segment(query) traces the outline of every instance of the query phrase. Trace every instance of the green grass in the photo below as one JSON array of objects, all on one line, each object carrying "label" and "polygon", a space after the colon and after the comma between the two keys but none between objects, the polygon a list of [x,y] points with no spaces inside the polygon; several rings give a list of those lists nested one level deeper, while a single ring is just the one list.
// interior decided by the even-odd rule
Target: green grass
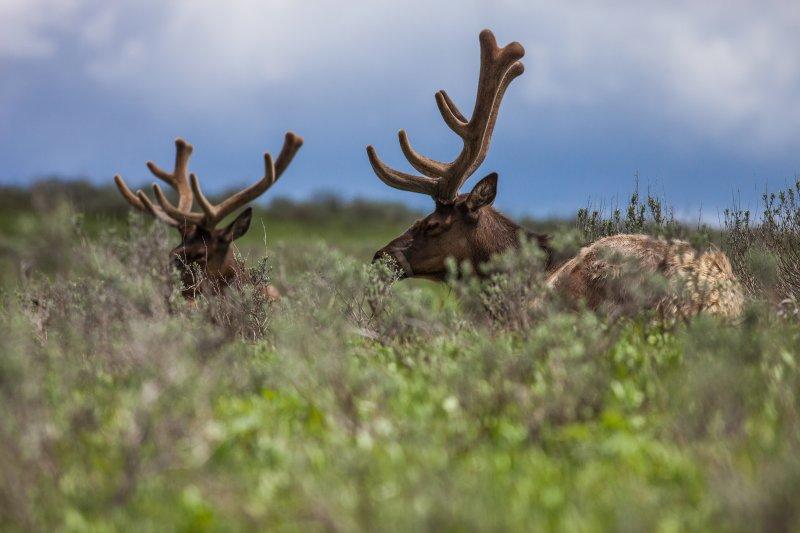
[{"label": "green grass", "polygon": [[393,282],[385,266],[368,264],[374,250],[406,227],[404,219],[354,220],[345,214],[319,220],[260,213],[242,247],[254,269],[266,266],[287,297],[270,305],[249,288],[191,306],[182,301],[164,259],[175,237],[161,228],[91,213],[82,219],[64,208],[3,217],[0,329],[0,527],[5,530],[369,530],[555,530],[572,531],[797,530],[800,517],[800,320],[791,307],[778,309],[773,298],[751,293],[743,322],[734,325],[701,316],[688,323],[661,325],[646,313],[615,322],[594,313],[518,306],[500,313],[487,308],[486,291],[501,290],[505,299],[521,298],[526,273],[541,266],[526,252],[506,258],[508,282],[490,286],[468,279],[445,284]]},{"label": "green grass", "polygon": [[[267,216],[260,218],[268,241],[283,242],[306,242],[310,240],[322,240],[342,246],[367,246],[377,248],[397,236],[406,229],[407,225],[400,223],[381,222],[377,223],[371,221],[363,222],[333,219],[319,223],[312,223],[294,220],[283,220]],[[254,231],[249,237],[247,242],[253,242],[258,236],[257,231],[261,228],[258,219],[253,227]]]}]

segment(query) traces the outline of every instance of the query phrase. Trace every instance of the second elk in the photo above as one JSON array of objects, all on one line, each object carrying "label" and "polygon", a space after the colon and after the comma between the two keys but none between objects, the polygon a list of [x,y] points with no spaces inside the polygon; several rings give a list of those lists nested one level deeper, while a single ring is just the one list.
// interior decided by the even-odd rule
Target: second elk
[{"label": "second elk", "polygon": [[[157,205],[141,190],[133,193],[118,174],[114,177],[115,182],[122,196],[135,208],[176,229],[180,233],[181,241],[170,253],[171,261],[181,274],[183,296],[190,300],[200,295],[218,294],[230,285],[237,285],[251,281],[243,264],[234,255],[232,243],[248,231],[252,217],[252,207],[247,207],[233,221],[223,228],[216,228],[225,218],[254,200],[267,191],[282,175],[303,143],[302,138],[290,132],[285,135],[283,147],[275,163],[269,153],[264,153],[264,175],[258,182],[230,196],[217,204],[211,203],[202,192],[197,175],[190,173],[187,166],[194,147],[182,139],[175,140],[176,156],[173,171],[168,173],[149,160],[147,166],[151,173],[174,189],[177,194],[177,205],[170,202],[158,184],[152,184]],[[269,299],[276,299],[281,296],[273,285],[259,287]],[[193,211],[195,199],[200,208],[200,212]]]},{"label": "second elk", "polygon": [[[494,255],[520,246],[520,234],[537,242],[550,257],[547,237],[528,232],[493,208],[498,177],[494,172],[481,179],[468,194],[459,193],[459,189],[485,159],[504,93],[510,83],[524,71],[521,60],[525,50],[517,41],[500,48],[490,30],[480,32],[480,69],[476,99],[471,118],[464,116],[444,91],[436,92],[436,103],[447,126],[463,140],[462,150],[452,162],[441,162],[421,155],[411,147],[405,131],[399,131],[399,142],[406,159],[421,175],[410,174],[390,168],[380,160],[372,146],[367,147],[368,157],[377,176],[389,187],[432,196],[436,209],[378,251],[374,259],[390,258],[399,265],[400,276],[443,280],[447,277],[446,259],[453,258],[459,265],[467,261],[479,275],[487,275],[479,266]],[[741,314],[743,301],[742,294],[727,257],[720,251],[695,252],[685,241],[659,239],[651,236],[622,234],[600,239],[584,248],[573,258],[557,267],[547,262],[546,284],[573,305],[583,302],[591,308],[617,315],[630,313],[646,307],[656,309],[664,316],[687,317],[702,311],[732,317]],[[666,279],[667,291],[652,291],[649,277]]]}]

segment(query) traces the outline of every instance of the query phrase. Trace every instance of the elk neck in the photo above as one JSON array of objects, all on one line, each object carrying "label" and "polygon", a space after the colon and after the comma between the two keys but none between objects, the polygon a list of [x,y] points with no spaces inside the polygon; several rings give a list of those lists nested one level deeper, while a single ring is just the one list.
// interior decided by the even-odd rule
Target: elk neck
[{"label": "elk neck", "polygon": [[510,249],[519,249],[522,244],[520,237],[524,237],[529,242],[535,242],[545,253],[545,264],[547,272],[552,269],[553,255],[549,242],[549,236],[527,230],[498,211],[491,207],[487,207],[478,221],[476,230],[473,234],[472,241],[473,256],[472,261],[475,266],[487,262],[493,255],[500,254]]}]

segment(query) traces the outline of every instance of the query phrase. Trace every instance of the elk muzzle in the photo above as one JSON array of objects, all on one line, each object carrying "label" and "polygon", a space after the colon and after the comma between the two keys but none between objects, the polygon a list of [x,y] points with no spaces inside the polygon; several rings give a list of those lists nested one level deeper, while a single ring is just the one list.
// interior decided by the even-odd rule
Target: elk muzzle
[{"label": "elk muzzle", "polygon": [[377,251],[373,258],[373,262],[377,262],[385,258],[389,258],[398,268],[399,274],[400,274],[398,279],[401,279],[413,277],[413,270],[410,263],[401,249],[388,246]]}]

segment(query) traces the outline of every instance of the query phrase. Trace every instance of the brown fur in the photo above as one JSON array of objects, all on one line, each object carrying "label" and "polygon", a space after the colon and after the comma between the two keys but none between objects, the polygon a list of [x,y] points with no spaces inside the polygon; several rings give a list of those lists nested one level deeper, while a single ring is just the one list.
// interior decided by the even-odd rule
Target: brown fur
[{"label": "brown fur", "polygon": [[[239,285],[253,282],[242,264],[235,259],[232,248],[232,242],[247,232],[252,216],[252,209],[248,207],[239,214],[233,222],[223,229],[216,228],[225,218],[266,192],[284,172],[302,145],[304,139],[291,132],[287,132],[278,159],[274,162],[268,153],[264,153],[264,176],[256,183],[226,198],[218,204],[211,203],[202,192],[196,175],[189,173],[188,164],[194,147],[181,138],[175,140],[176,156],[173,172],[166,172],[152,162],[147,162],[148,170],[175,190],[178,197],[177,205],[173,205],[166,197],[158,184],[152,185],[159,206],[154,204],[142,190],[133,193],[119,174],[113,178],[122,196],[135,208],[178,230],[181,235],[181,243],[169,253],[173,263],[179,271],[183,282],[182,294],[189,300],[200,294],[220,293],[231,284]],[[281,296],[275,287],[267,285],[258,287],[267,299],[275,300]],[[199,204],[201,212],[192,211],[195,201]],[[203,272],[201,276],[196,275],[198,271]]]},{"label": "brown fur", "polygon": [[[547,285],[574,305],[583,301],[589,308],[615,315],[628,314],[643,309],[656,309],[663,317],[681,318],[704,312],[733,318],[741,314],[743,303],[743,293],[725,254],[716,250],[699,253],[684,241],[661,239],[645,235],[617,235],[603,238],[585,247],[574,257],[554,270],[551,265],[551,250],[546,236],[528,233],[547,254]],[[470,193],[460,195],[450,205],[437,202],[435,211],[417,222],[403,234],[375,253],[375,261],[386,255],[396,260],[402,269],[401,277],[418,277],[443,281],[447,273],[445,260],[450,256],[459,264],[467,261],[479,275],[483,274],[479,266],[494,255],[519,246],[519,236],[525,230],[490,206],[496,191],[497,174],[491,174],[478,183]]]},{"label": "brown fur", "polygon": [[548,276],[547,285],[574,301],[584,301],[590,308],[603,310],[615,315],[624,314],[643,308],[656,309],[663,317],[684,318],[703,312],[732,318],[742,314],[743,294],[725,254],[715,250],[699,253],[685,241],[660,239],[645,235],[629,235],[623,234],[603,238],[583,248],[579,253]]},{"label": "brown fur", "polygon": [[[446,258],[451,257],[459,263],[468,262],[477,267],[494,255],[519,245],[520,227],[492,208],[497,186],[497,173],[490,174],[477,183],[469,194],[458,194],[459,189],[485,159],[505,89],[524,69],[520,60],[524,55],[524,47],[515,41],[501,48],[490,30],[480,32],[481,64],[475,107],[471,118],[464,117],[443,90],[436,94],[437,104],[445,122],[463,141],[463,149],[451,163],[437,161],[419,154],[411,147],[404,131],[399,131],[399,140],[406,159],[421,175],[413,175],[390,168],[379,159],[373,146],[367,146],[368,158],[378,178],[390,187],[431,196],[436,202],[436,209],[376,253],[375,260],[389,255],[401,266],[403,276],[443,280],[446,274]],[[588,246],[549,276],[548,284],[574,302],[583,300],[593,309],[605,309],[615,314],[650,305],[671,316],[687,316],[702,311],[728,316],[738,316],[742,307],[741,290],[725,255],[717,251],[698,254],[683,241],[665,241],[642,235],[619,235],[600,240]],[[546,236],[531,235],[547,253],[549,270],[551,254]]]},{"label": "brown fur", "polygon": [[[476,268],[487,261],[494,255],[519,246],[519,235],[522,228],[490,206],[474,209],[468,206],[469,195],[461,194],[450,204],[437,203],[435,211],[426,217],[417,221],[404,233],[375,253],[375,261],[386,255],[396,260],[403,270],[400,277],[415,277],[443,281],[447,275],[446,260],[450,256],[460,264],[465,261],[471,264],[480,276],[484,273]],[[531,240],[536,240],[548,256],[548,265],[550,261],[550,250],[547,236],[525,231]]]},{"label": "brown fur", "polygon": [[[254,283],[243,263],[235,258],[233,240],[247,231],[252,211],[249,207],[237,219],[224,229],[207,230],[198,226],[189,226],[181,231],[182,242],[169,253],[173,264],[180,273],[183,286],[182,293],[185,298],[193,299],[199,295],[221,294],[227,286],[238,286]],[[276,300],[280,298],[280,293],[272,284],[258,287],[267,299]]]}]

